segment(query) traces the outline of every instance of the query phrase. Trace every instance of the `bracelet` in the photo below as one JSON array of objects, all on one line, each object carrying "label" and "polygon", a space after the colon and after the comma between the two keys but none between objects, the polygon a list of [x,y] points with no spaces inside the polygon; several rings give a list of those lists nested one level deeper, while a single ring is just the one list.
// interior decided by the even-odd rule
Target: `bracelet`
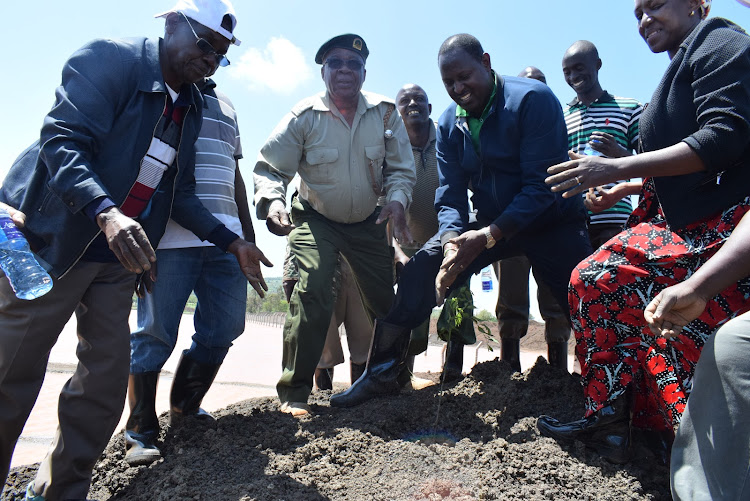
[{"label": "bracelet", "polygon": [[443,252],[444,257],[447,257],[448,253],[452,251],[453,252],[458,252],[458,249],[452,246],[450,247],[446,247]]}]

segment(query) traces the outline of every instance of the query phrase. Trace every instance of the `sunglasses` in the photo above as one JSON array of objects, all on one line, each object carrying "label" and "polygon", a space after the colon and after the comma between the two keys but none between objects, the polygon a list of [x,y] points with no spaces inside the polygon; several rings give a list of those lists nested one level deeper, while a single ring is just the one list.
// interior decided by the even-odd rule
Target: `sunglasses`
[{"label": "sunglasses", "polygon": [[330,69],[335,70],[339,70],[345,65],[349,70],[354,71],[359,71],[363,68],[364,64],[360,61],[356,59],[344,60],[336,58],[326,59],[325,64],[329,66]]},{"label": "sunglasses", "polygon": [[180,13],[185,19],[192,32],[196,39],[196,46],[206,55],[210,55],[214,56],[218,65],[224,67],[228,66],[230,63],[226,55],[218,53],[212,45],[208,41],[203,38],[199,37],[193,28],[188,17],[181,12]]}]

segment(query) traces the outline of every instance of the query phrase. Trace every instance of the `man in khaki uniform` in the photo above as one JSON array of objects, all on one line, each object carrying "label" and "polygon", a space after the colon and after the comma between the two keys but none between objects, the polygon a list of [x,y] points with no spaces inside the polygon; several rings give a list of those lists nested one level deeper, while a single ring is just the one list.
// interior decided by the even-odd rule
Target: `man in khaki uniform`
[{"label": "man in khaki uniform", "polygon": [[[387,314],[393,298],[393,256],[386,236],[385,220],[390,219],[397,237],[404,241],[412,240],[405,222],[404,212],[409,203],[416,176],[409,138],[392,101],[385,97],[361,91],[366,72],[364,66],[369,52],[363,38],[353,34],[336,36],[321,46],[315,58],[326,86],[326,92],[305,99],[283,118],[262,148],[254,172],[257,217],[265,219],[269,230],[276,235],[289,235],[290,249],[297,258],[300,276],[290,298],[290,310],[284,327],[283,372],[277,387],[283,410],[296,416],[310,413],[307,402],[315,369],[320,358],[334,306],[331,290],[339,253],[346,258],[362,293],[364,305],[371,319]],[[292,203],[291,216],[286,209],[286,187],[296,173],[300,175],[299,197]],[[378,209],[377,204],[380,195],[385,195],[385,205]]]}]

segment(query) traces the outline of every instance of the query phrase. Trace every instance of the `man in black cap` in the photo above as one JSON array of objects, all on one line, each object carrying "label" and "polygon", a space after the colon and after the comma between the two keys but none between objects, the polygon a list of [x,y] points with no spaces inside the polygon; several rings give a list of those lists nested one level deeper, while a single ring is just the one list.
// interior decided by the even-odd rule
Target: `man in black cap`
[{"label": "man in black cap", "polygon": [[[254,172],[257,216],[265,219],[270,232],[281,236],[289,235],[289,246],[299,265],[299,279],[291,295],[289,313],[284,327],[283,374],[277,385],[282,411],[298,416],[310,413],[307,403],[316,366],[320,359],[333,309],[332,280],[340,252],[348,262],[361,292],[370,319],[386,314],[393,300],[393,258],[386,234],[385,220],[391,219],[396,237],[404,241],[411,240],[404,216],[416,177],[409,137],[392,101],[385,97],[361,91],[369,51],[363,39],[352,33],[332,38],[320,47],[316,59],[327,91],[303,100],[281,121],[262,148]],[[301,179],[298,196],[291,203],[291,220],[285,204],[287,186],[296,173]],[[385,197],[385,206],[378,208],[378,199]]]}]

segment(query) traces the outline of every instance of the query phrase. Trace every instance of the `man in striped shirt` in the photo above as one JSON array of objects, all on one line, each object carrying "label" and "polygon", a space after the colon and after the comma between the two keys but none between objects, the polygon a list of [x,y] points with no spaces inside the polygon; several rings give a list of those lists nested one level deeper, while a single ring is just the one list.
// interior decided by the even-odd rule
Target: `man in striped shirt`
[{"label": "man in striped shirt", "polygon": [[[576,98],[568,104],[564,111],[567,130],[569,150],[583,155],[587,144],[601,155],[608,157],[630,156],[637,147],[639,135],[638,123],[643,107],[637,100],[615,96],[602,89],[597,75],[603,64],[593,43],[582,40],[576,42],[567,49],[562,61],[562,67],[565,80],[576,93]],[[597,248],[621,231],[633,208],[629,196],[640,192],[640,182],[623,181],[590,190],[584,197],[589,216],[589,235],[593,249]]]},{"label": "man in striped shirt", "polygon": [[[190,294],[194,292],[198,300],[194,314],[194,331],[192,346],[183,352],[172,382],[170,397],[170,422],[189,414],[211,419],[210,415],[200,408],[203,397],[209,389],[233,341],[244,331],[247,293],[247,282],[235,258],[210,242],[203,240],[173,220],[169,220],[156,252],[158,267],[157,283],[147,284],[149,277],[145,273],[138,291],[138,326],[130,335],[131,356],[128,397],[131,411],[125,430],[126,462],[131,465],[148,464],[160,458],[161,453],[156,444],[160,429],[155,406],[156,393],[160,372],[175,347],[181,318]],[[199,84],[204,100],[202,126],[195,147],[196,194],[206,208],[230,230],[252,243],[255,239],[244,183],[238,165],[242,153],[236,113],[230,100],[222,93],[216,90],[214,81],[208,78]]]}]

